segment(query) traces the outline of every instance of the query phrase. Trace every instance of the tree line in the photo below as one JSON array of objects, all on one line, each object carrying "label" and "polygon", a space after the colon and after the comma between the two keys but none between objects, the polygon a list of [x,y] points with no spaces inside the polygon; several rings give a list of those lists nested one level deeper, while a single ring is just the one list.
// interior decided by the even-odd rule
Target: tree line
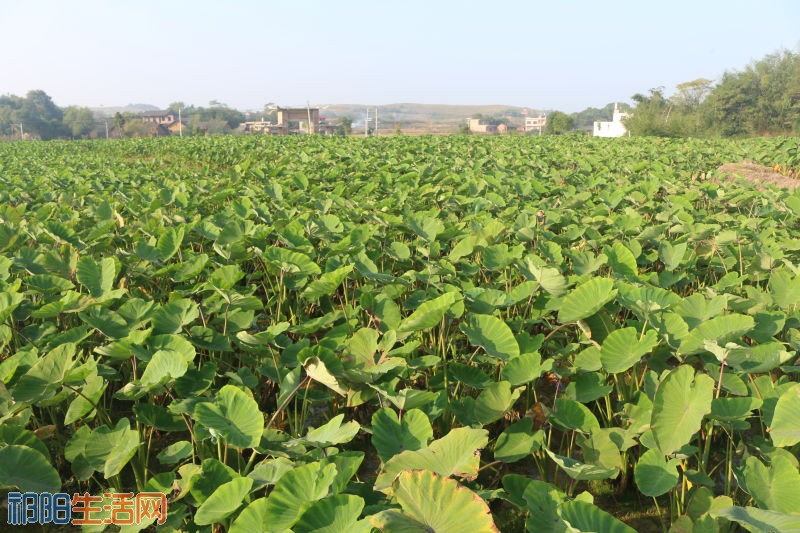
[{"label": "tree line", "polygon": [[631,98],[637,103],[633,115],[625,122],[632,135],[683,136],[714,136],[795,135],[800,134],[800,53],[779,51],[752,63],[740,71],[727,71],[717,84],[702,78],[678,85],[674,94],[668,97],[664,93],[663,87],[651,89],[647,94],[636,94]]},{"label": "tree line", "polygon": [[636,105],[625,123],[631,135],[646,135],[668,137],[690,136],[703,137],[722,137],[800,134],[800,53],[784,50],[770,54],[748,65],[744,69],[725,72],[717,83],[701,78],[677,85],[674,94],[667,96],[663,87],[650,89],[647,94],[636,93],[632,98]]},{"label": "tree line", "polygon": [[41,90],[32,90],[24,97],[13,95],[0,95],[0,136],[5,137],[23,136],[50,139],[66,137],[82,137],[89,134],[96,126],[96,119],[91,109],[85,107],[71,106],[62,109],[53,102],[50,96]]},{"label": "tree line", "polygon": [[[631,135],[673,137],[689,136],[700,137],[722,137],[800,134],[800,53],[784,50],[770,54],[738,71],[734,70],[725,72],[717,83],[703,77],[677,85],[674,94],[667,96],[664,87],[651,88],[647,93],[637,93],[631,97],[635,106],[619,103],[620,110],[630,114],[624,122]],[[545,132],[558,134],[576,131],[588,133],[592,131],[594,121],[606,121],[611,119],[614,102],[602,108],[591,107],[579,112],[570,114],[555,110],[549,114]]]},{"label": "tree line", "polygon": [[[106,135],[106,128],[114,137],[145,137],[153,134],[153,125],[143,122],[138,114],[126,112],[107,117],[96,113],[91,108],[76,106],[60,107],[55,104],[50,96],[42,90],[31,90],[24,97],[13,95],[0,95],[0,138],[33,138],[45,140],[61,138],[81,138],[102,137]],[[180,108],[184,124],[183,131],[184,135],[223,134],[233,132],[246,118],[245,114],[217,101],[211,101],[207,107],[186,105],[181,102],[172,103],[167,109],[177,114]],[[273,119],[274,110],[265,107],[263,115]]]}]

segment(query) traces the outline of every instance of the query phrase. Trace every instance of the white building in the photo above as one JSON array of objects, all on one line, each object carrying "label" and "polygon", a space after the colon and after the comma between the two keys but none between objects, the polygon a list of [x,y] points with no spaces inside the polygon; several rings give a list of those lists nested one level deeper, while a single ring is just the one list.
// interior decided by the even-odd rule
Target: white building
[{"label": "white building", "polygon": [[541,134],[546,124],[546,117],[543,113],[538,116],[525,116],[524,129],[525,132],[537,131]]},{"label": "white building", "polygon": [[615,104],[612,117],[612,121],[595,121],[594,124],[593,136],[598,137],[621,137],[627,135],[627,129],[622,121],[630,115],[624,112],[619,111],[617,104]]}]

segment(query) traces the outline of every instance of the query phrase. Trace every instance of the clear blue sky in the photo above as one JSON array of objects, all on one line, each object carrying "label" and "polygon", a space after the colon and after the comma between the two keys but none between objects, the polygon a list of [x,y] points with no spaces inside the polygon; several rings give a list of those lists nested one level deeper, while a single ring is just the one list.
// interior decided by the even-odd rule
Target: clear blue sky
[{"label": "clear blue sky", "polygon": [[283,104],[363,103],[378,104],[401,102],[469,104],[504,104],[573,111],[629,98],[632,94],[663,85],[670,91],[675,84],[700,77],[717,78],[727,69],[737,69],[783,47],[797,51],[800,44],[800,2],[796,0],[548,1],[374,1],[140,0],[0,0],[0,21],[4,45],[0,58],[0,93],[23,94],[31,89],[45,89],[59,105],[111,106],[142,102],[162,106],[177,100],[205,106],[212,98],[239,108],[258,109],[268,102]]}]

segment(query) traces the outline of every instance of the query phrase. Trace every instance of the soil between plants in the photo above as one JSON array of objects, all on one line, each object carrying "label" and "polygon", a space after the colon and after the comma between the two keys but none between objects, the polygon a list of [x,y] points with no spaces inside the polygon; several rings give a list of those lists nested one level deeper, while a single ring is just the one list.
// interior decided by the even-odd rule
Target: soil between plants
[{"label": "soil between plants", "polygon": [[800,187],[800,180],[780,173],[773,170],[772,168],[748,162],[738,162],[736,163],[727,163],[721,166],[717,170],[717,178],[722,179],[733,180],[741,178],[758,186],[762,186],[768,184],[778,187],[792,189]]}]

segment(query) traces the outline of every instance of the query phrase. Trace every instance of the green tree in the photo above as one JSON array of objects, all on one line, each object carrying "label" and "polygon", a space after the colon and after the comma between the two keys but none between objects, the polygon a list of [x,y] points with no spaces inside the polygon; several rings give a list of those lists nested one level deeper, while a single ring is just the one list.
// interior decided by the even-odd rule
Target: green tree
[{"label": "green tree", "polygon": [[269,102],[264,105],[262,112],[262,119],[268,122],[272,122],[273,123],[277,122],[277,108],[273,102]]},{"label": "green tree", "polygon": [[555,111],[548,115],[545,125],[545,133],[552,134],[563,134],[573,129],[574,125],[574,119],[569,115],[560,111]]},{"label": "green tree", "polygon": [[339,124],[342,129],[344,135],[351,135],[352,131],[352,119],[348,116],[344,116],[339,119]]},{"label": "green tree", "polygon": [[187,107],[185,103],[181,101],[171,102],[167,107],[167,110],[177,114],[179,110],[180,110],[182,114],[187,110]]},{"label": "green tree", "polygon": [[710,92],[713,82],[705,78],[698,78],[698,79],[682,83],[676,86],[677,92],[671,99],[674,104],[682,108],[686,111],[692,112],[696,110]]},{"label": "green tree", "polygon": [[[238,127],[240,123],[244,121],[245,117],[243,113],[237,110],[220,103],[216,100],[212,100],[208,108],[199,107],[191,111],[191,123],[200,129],[209,132],[212,130],[216,133],[223,133],[229,131]],[[227,130],[222,132],[223,129],[217,121],[221,121],[225,123]]]},{"label": "green tree", "polygon": [[19,125],[21,122],[21,110],[24,102],[24,98],[13,95],[0,96],[0,135],[12,138],[19,136]]},{"label": "green tree", "polygon": [[127,117],[119,112],[115,112],[113,119],[114,126],[116,130],[121,133],[127,121]]},{"label": "green tree", "polygon": [[63,118],[64,125],[71,135],[79,138],[88,136],[94,130],[96,123],[96,119],[91,109],[84,107],[70,106],[64,109]]},{"label": "green tree", "polygon": [[671,111],[671,106],[669,100],[664,94],[664,87],[649,89],[649,95],[638,93],[630,97],[636,104],[633,114],[623,121],[631,135],[646,136],[671,136],[671,132],[667,125]]},{"label": "green tree", "polygon": [[734,71],[726,72],[720,81],[711,91],[701,106],[706,116],[710,117],[709,121],[709,131],[724,136],[752,134],[786,134],[800,132],[800,54],[782,50],[753,63],[740,72]]},{"label": "green tree", "polygon": [[147,137],[152,136],[155,126],[154,124],[146,123],[139,118],[127,119],[121,129],[122,136],[133,138],[138,137]]},{"label": "green tree", "polygon": [[19,124],[23,124],[25,133],[43,139],[53,139],[67,134],[63,124],[63,110],[54,103],[49,95],[41,90],[32,90],[23,98],[18,96],[10,95],[0,97],[0,134],[8,135],[18,131]]}]

